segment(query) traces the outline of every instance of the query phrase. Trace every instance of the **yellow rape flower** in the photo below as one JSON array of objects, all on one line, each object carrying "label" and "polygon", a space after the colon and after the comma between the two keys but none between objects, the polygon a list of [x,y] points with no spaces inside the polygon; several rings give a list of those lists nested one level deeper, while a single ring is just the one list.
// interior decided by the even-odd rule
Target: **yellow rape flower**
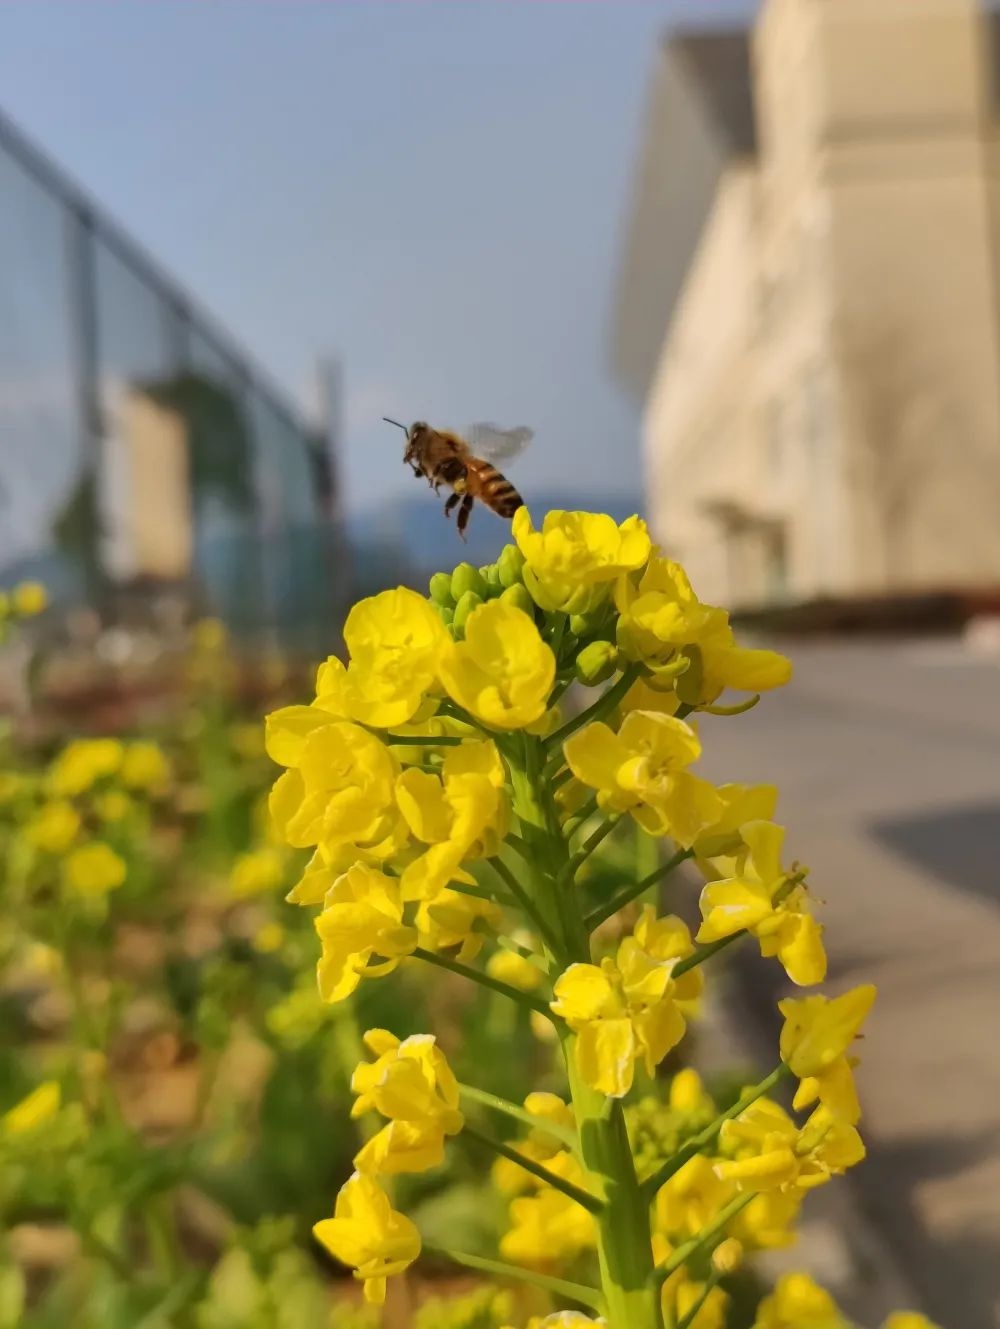
[{"label": "yellow rape flower", "polygon": [[[542,1186],[535,1194],[518,1197],[511,1202],[509,1209],[511,1225],[500,1241],[500,1252],[506,1258],[527,1267],[543,1267],[568,1261],[594,1244],[596,1233],[595,1217],[561,1191],[549,1186]],[[550,1170],[559,1172],[565,1180],[580,1184],[586,1180],[579,1164],[567,1153],[549,1161]]]},{"label": "yellow rape flower", "polygon": [[712,1288],[705,1297],[705,1284],[693,1280],[685,1269],[681,1268],[675,1271],[664,1283],[661,1295],[661,1301],[665,1316],[669,1317],[671,1323],[677,1323],[693,1313],[693,1318],[686,1321],[690,1329],[725,1329],[729,1296],[720,1288]]},{"label": "yellow rape flower", "polygon": [[698,640],[701,680],[698,698],[699,704],[711,704],[727,689],[758,693],[786,685],[792,677],[792,664],[786,657],[772,650],[738,647],[726,611],[714,610],[710,628]]},{"label": "yellow rape flower", "polygon": [[96,796],[93,805],[96,816],[102,821],[114,824],[122,821],[128,816],[132,808],[132,802],[128,795],[117,789],[109,789]]},{"label": "yellow rape flower", "polygon": [[252,936],[251,943],[255,951],[261,954],[273,954],[280,950],[285,940],[285,929],[277,922],[272,920],[261,925]]},{"label": "yellow rape flower", "polygon": [[72,804],[64,800],[52,800],[42,806],[26,824],[23,832],[25,840],[34,847],[52,854],[61,854],[66,852],[76,838],[81,827],[81,817]]},{"label": "yellow rape flower", "polygon": [[616,584],[615,599],[619,614],[617,632],[619,646],[629,659],[640,661],[655,671],[672,662],[679,649],[698,640],[709,620],[710,608],[699,601],[682,566],[655,554],[649,561],[638,580],[623,575]]},{"label": "yellow rape flower", "polygon": [[61,1087],[58,1081],[45,1081],[0,1117],[0,1134],[9,1137],[21,1136],[45,1126],[55,1118],[61,1106]]},{"label": "yellow rape flower", "polygon": [[507,800],[502,790],[506,773],[492,742],[467,742],[448,750],[440,775],[408,767],[397,779],[395,789],[397,804],[413,836],[434,848],[409,863],[403,874],[404,899],[431,899],[452,879],[472,880],[458,870],[461,861],[496,854],[507,827]]},{"label": "yellow rape flower", "polygon": [[551,1009],[577,1033],[572,1054],[581,1077],[594,1089],[611,1097],[623,1097],[632,1086],[635,1061],[642,1056],[649,1074],[682,1039],[687,1025],[676,1001],[677,985],[671,977],[672,961],[658,961],[643,951],[633,938],[626,938],[619,947],[617,961],[606,957],[600,965],[572,963],[556,982]]},{"label": "yellow rape flower", "polygon": [[[281,776],[272,788],[269,804],[274,825],[285,841],[295,847],[305,847],[321,843],[332,849],[347,844],[365,847],[378,845],[389,837],[400,820],[393,793],[398,763],[379,738],[354,723],[335,721],[320,724],[307,733],[295,753],[294,767]],[[278,749],[284,751],[285,734]]]},{"label": "yellow rape flower", "polygon": [[488,933],[498,930],[502,919],[502,911],[496,903],[455,890],[441,889],[431,899],[423,901],[418,908],[415,920],[422,946],[433,951],[458,948],[457,958],[464,962],[474,958],[480,950]]},{"label": "yellow rape flower", "polygon": [[603,722],[593,722],[566,740],[564,750],[568,766],[579,780],[598,791],[598,802],[603,809],[629,813],[652,835],[668,834],[687,848],[705,827],[716,822],[724,809],[714,786],[685,770],[701,754],[701,745],[693,729],[684,721],[662,713],[632,711],[625,718],[617,735]]},{"label": "yellow rape flower", "polygon": [[121,763],[120,778],[125,787],[134,790],[155,791],[164,787],[168,782],[170,775],[170,768],[165,755],[157,744],[150,742],[131,742],[125,748]]},{"label": "yellow rape flower", "polygon": [[126,879],[127,869],[125,861],[108,845],[100,841],[95,841],[71,850],[62,863],[62,881],[68,890],[83,898],[98,899],[122,885]]},{"label": "yellow rape flower", "polygon": [[851,1329],[849,1323],[840,1313],[832,1297],[806,1273],[792,1272],[779,1279],[773,1292],[760,1303],[752,1329]]},{"label": "yellow rape flower", "polygon": [[529,615],[506,600],[496,598],[476,607],[466,620],[464,641],[449,643],[440,660],[440,679],[451,698],[477,719],[493,729],[510,730],[532,725],[544,716],[555,677],[555,657]]},{"label": "yellow rape flower", "polygon": [[[517,1147],[520,1154],[552,1169],[566,1152],[565,1143],[545,1127],[546,1122],[564,1130],[573,1130],[576,1126],[573,1111],[558,1095],[546,1092],[532,1092],[524,1099],[524,1108],[540,1122]],[[501,1192],[508,1195],[516,1195],[525,1191],[538,1188],[542,1183],[532,1174],[511,1160],[500,1156],[494,1163],[492,1173],[494,1183]]]},{"label": "yellow rape flower", "polygon": [[716,865],[711,861],[721,856],[731,856],[746,849],[741,830],[747,823],[761,821],[774,821],[779,791],[772,785],[751,785],[735,783],[727,783],[716,787],[723,809],[718,820],[699,834],[693,846],[696,860],[707,878],[717,878],[727,874],[713,869]]},{"label": "yellow rape flower", "polygon": [[655,1204],[655,1218],[657,1233],[670,1239],[668,1246],[658,1245],[656,1253],[659,1263],[673,1246],[699,1233],[734,1195],[735,1189],[732,1183],[720,1177],[714,1168],[712,1160],[705,1155],[697,1154],[682,1166],[657,1192]]},{"label": "yellow rape flower", "polygon": [[736,1156],[717,1161],[713,1168],[719,1178],[753,1190],[809,1190],[826,1183],[832,1176],[841,1174],[865,1158],[865,1148],[855,1127],[835,1120],[821,1104],[800,1130],[778,1104],[762,1098],[734,1120],[724,1123],[720,1136],[720,1146]]},{"label": "yellow rape flower", "polygon": [[42,613],[48,607],[49,599],[45,586],[35,581],[25,581],[15,586],[10,594],[10,605],[14,614],[20,617],[33,617]]},{"label": "yellow rape flower", "polygon": [[524,992],[534,992],[544,984],[544,976],[539,967],[526,957],[517,952],[500,947],[489,958],[486,964],[486,971],[488,975]]},{"label": "yellow rape flower", "polygon": [[53,794],[64,797],[74,797],[91,788],[98,780],[116,774],[121,766],[124,753],[123,745],[117,740],[109,738],[73,740],[62,750],[53,763],[48,773],[48,785]]},{"label": "yellow rape flower", "polygon": [[514,516],[511,530],[525,561],[522,573],[524,583],[535,602],[543,609],[574,614],[585,613],[597,607],[607,596],[612,583],[623,574],[640,568],[650,556],[651,544],[646,525],[638,516],[629,517],[619,526],[607,514],[551,510],[545,515],[541,532],[534,529],[527,509],[522,507]]},{"label": "yellow rape flower", "polygon": [[403,924],[403,909],[399,881],[367,865],[359,863],[337,878],[327,894],[325,907],[315,920],[315,926],[322,943],[322,955],[317,968],[318,985],[324,1000],[334,1002],[342,1000],[355,990],[362,977],[379,977],[394,970],[402,957],[411,953],[418,942],[415,929]]},{"label": "yellow rape flower", "polygon": [[794,1243],[797,1237],[794,1226],[801,1208],[804,1192],[771,1190],[755,1195],[729,1226],[728,1233],[749,1249],[762,1250],[786,1247]]},{"label": "yellow rape flower", "polygon": [[321,666],[317,678],[317,706],[340,716],[385,729],[412,719],[436,681],[439,660],[450,638],[439,614],[423,596],[401,586],[361,601],[348,614],[343,633],[350,659],[347,666],[334,656]]},{"label": "yellow rape flower", "polygon": [[284,876],[284,856],[275,849],[264,847],[240,855],[236,858],[230,871],[230,888],[236,897],[245,898],[267,893],[276,890],[282,883]]},{"label": "yellow rape flower", "polygon": [[[690,931],[681,918],[674,915],[657,917],[653,904],[645,904],[634,928],[632,937],[623,939],[619,962],[636,948],[655,961],[669,964],[689,957],[695,952]],[[685,1014],[692,1014],[703,989],[703,974],[701,968],[694,967],[674,980],[674,999]],[[676,1092],[681,1093],[684,1085],[691,1083],[683,1079],[685,1073],[681,1072],[674,1080],[679,1082]],[[675,1089],[671,1087],[671,1106]],[[697,1080],[695,1072],[689,1073]]]},{"label": "yellow rape flower", "polygon": [[910,1311],[900,1311],[890,1314],[883,1324],[882,1329],[938,1329],[938,1327],[922,1314]]},{"label": "yellow rape flower", "polygon": [[847,1050],[856,1037],[875,999],[876,988],[871,984],[859,986],[833,999],[818,995],[799,999],[789,998],[777,1003],[785,1021],[780,1034],[780,1056],[801,1082],[793,1103],[796,1108],[805,1107],[818,1099],[837,1118],[851,1125],[860,1119],[860,1111]]},{"label": "yellow rape flower", "polygon": [[420,1252],[420,1234],[411,1220],[393,1209],[387,1195],[371,1177],[354,1173],[339,1191],[335,1204],[334,1216],[316,1223],[313,1228],[314,1236],[335,1258],[354,1268],[356,1278],[363,1281],[365,1300],[374,1304],[384,1303],[387,1277],[403,1272],[418,1256]]},{"label": "yellow rape flower", "polygon": [[375,1062],[359,1064],[352,1078],[352,1090],[358,1095],[351,1114],[356,1117],[373,1108],[389,1119],[388,1124],[363,1146],[353,1162],[361,1173],[392,1175],[424,1171],[443,1162],[444,1137],[459,1133],[465,1121],[459,1107],[458,1085],[451,1068],[432,1035],[415,1035],[401,1041],[386,1030],[373,1029],[364,1034],[365,1045],[376,1054]]},{"label": "yellow rape flower", "polygon": [[758,939],[762,956],[777,956],[793,983],[808,986],[822,982],[826,974],[826,957],[822,942],[822,928],[808,912],[807,892],[801,884],[788,889],[789,878],[780,865],[784,828],[767,821],[755,821],[742,827],[743,849],[733,858],[715,860],[724,875],[705,886],[699,899],[703,922],[696,936],[699,942],[710,943],[746,930]]},{"label": "yellow rape flower", "polygon": [[791,676],[791,663],[774,651],[738,648],[725,610],[700,602],[681,566],[658,556],[651,558],[638,581],[623,576],[616,586],[616,601],[619,612],[617,631],[619,645],[628,658],[644,663],[653,670],[674,669],[682,656],[688,659],[688,672],[680,677],[678,690],[686,701],[700,705],[713,703],[725,688],[758,692],[784,685]]}]

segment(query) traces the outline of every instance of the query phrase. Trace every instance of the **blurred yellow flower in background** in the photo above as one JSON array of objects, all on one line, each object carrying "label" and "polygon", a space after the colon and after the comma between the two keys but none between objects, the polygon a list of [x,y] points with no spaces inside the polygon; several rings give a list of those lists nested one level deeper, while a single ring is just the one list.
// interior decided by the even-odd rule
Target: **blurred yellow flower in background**
[{"label": "blurred yellow flower in background", "polygon": [[31,846],[53,854],[62,854],[69,848],[78,835],[82,824],[80,815],[70,802],[59,799],[44,804],[26,824],[23,831],[24,838]]},{"label": "blurred yellow flower in background", "polygon": [[236,857],[232,866],[229,879],[232,893],[240,899],[276,891],[282,884],[284,879],[284,856],[279,850],[269,847],[262,847]]},{"label": "blurred yellow flower in background", "polygon": [[120,769],[124,754],[124,747],[120,741],[110,738],[80,739],[70,742],[55,759],[50,768],[48,778],[49,788],[53,794],[65,797],[73,797],[90,789],[98,780],[115,775]]},{"label": "blurred yellow flower in background", "polygon": [[39,615],[48,607],[49,601],[47,590],[41,583],[33,581],[26,581],[15,586],[9,595],[9,605],[14,614],[20,617],[33,617]]},{"label": "blurred yellow flower in background", "polygon": [[86,898],[100,898],[123,884],[127,874],[126,863],[111,847],[100,841],[95,841],[72,850],[65,858],[62,865],[62,879],[66,888],[77,895]]},{"label": "blurred yellow flower in background", "polygon": [[168,783],[170,776],[170,767],[162,750],[157,744],[150,742],[132,742],[125,747],[121,765],[120,777],[122,782],[128,789],[154,791],[162,788]]},{"label": "blurred yellow flower in background", "polygon": [[58,1081],[51,1080],[42,1083],[23,1099],[4,1113],[0,1120],[0,1133],[9,1137],[24,1135],[49,1123],[58,1114],[61,1104],[61,1088]]}]

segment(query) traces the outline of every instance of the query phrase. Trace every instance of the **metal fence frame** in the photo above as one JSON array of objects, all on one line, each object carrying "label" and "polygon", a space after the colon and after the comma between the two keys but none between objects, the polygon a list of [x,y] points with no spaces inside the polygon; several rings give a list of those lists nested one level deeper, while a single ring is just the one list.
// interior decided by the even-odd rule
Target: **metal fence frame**
[{"label": "metal fence frame", "polygon": [[[62,215],[67,277],[66,303],[80,465],[99,467],[105,428],[100,388],[102,328],[99,324],[96,269],[99,246],[103,246],[159,303],[166,318],[164,336],[173,373],[197,368],[188,354],[193,333],[235,370],[239,386],[235,402],[245,415],[248,438],[258,460],[261,443],[254,428],[251,406],[266,407],[302,445],[313,489],[318,541],[325,566],[318,570],[329,591],[327,603],[317,603],[316,623],[304,625],[318,649],[328,644],[346,597],[347,566],[333,458],[334,439],[307,425],[287,399],[236,340],[218,326],[181,287],[82,190],[78,187],[0,111],[0,154],[5,154],[54,201]],[[262,575],[260,628],[273,636],[281,618],[279,605],[267,602],[267,578]]]}]

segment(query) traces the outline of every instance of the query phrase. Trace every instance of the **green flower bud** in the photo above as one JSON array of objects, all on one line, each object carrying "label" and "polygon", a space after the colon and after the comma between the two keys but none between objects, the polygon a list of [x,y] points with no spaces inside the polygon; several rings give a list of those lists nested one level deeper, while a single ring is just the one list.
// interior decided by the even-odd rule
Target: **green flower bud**
[{"label": "green flower bud", "polygon": [[463,562],[456,567],[451,576],[451,595],[457,605],[467,593],[473,592],[482,600],[486,591],[486,583],[480,571],[467,562]]},{"label": "green flower bud", "polygon": [[519,549],[513,545],[507,545],[502,551],[497,564],[499,579],[502,586],[506,588],[511,588],[522,583],[522,572],[524,565],[524,558]]},{"label": "green flower bud", "polygon": [[452,604],[451,575],[443,572],[438,572],[431,577],[429,585],[430,598],[438,605],[448,605]]},{"label": "green flower bud", "polygon": [[499,598],[510,602],[533,618],[535,614],[535,605],[523,584],[515,584],[505,589]]},{"label": "green flower bud", "polygon": [[500,577],[499,569],[497,564],[491,564],[480,567],[479,571],[486,585],[487,590],[490,594],[490,598],[499,593],[502,588],[502,583]]},{"label": "green flower bud", "polygon": [[463,630],[468,617],[474,609],[483,603],[483,598],[474,591],[470,590],[464,593],[459,600],[454,611],[453,626],[456,630]]},{"label": "green flower bud", "polygon": [[586,646],[578,653],[575,663],[575,673],[580,682],[587,686],[595,686],[608,680],[617,670],[619,657],[617,648],[609,642],[595,641]]},{"label": "green flower bud", "polygon": [[455,610],[450,607],[440,607],[439,612],[441,617],[446,626],[451,627],[454,619]]}]

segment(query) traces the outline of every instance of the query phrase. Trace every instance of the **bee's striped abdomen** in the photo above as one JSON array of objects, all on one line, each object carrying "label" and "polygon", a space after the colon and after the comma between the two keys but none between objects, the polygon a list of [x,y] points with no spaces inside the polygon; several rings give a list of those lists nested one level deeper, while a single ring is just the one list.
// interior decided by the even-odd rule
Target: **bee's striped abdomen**
[{"label": "bee's striped abdomen", "polygon": [[469,471],[476,475],[476,496],[499,516],[510,519],[523,504],[520,494],[507,478],[490,464],[477,459],[469,464]]}]

